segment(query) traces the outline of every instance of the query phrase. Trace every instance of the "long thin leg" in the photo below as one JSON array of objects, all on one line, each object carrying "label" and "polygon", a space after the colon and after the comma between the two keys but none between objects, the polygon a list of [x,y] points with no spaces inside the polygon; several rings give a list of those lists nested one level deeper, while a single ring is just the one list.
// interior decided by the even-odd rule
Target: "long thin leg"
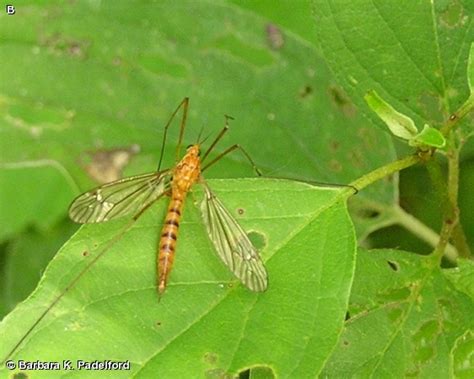
[{"label": "long thin leg", "polygon": [[166,125],[164,129],[163,141],[161,149],[159,161],[157,171],[160,171],[162,161],[164,153],[165,144],[167,136],[167,132],[170,125],[176,114],[177,114],[181,107],[183,107],[183,114],[180,126],[180,131],[177,148],[176,153],[176,161],[178,161],[180,156],[180,149],[184,132],[184,128],[186,123],[188,109],[189,99],[188,97],[185,97],[172,114]]},{"label": "long thin leg", "polygon": [[202,156],[201,161],[204,161],[205,159],[209,154],[218,142],[228,130],[229,129],[229,125],[228,120],[233,120],[233,118],[231,116],[225,115],[225,125],[224,127],[217,136],[206,151],[204,155]]},{"label": "long thin leg", "polygon": [[[262,174],[248,153],[238,144],[234,144],[227,149],[202,168],[201,171],[202,172],[216,162],[226,155],[235,150],[238,149],[241,151],[251,164],[254,170],[258,176],[262,176]],[[211,144],[201,159],[201,162],[203,162],[219,141],[229,129],[229,120],[233,120],[234,118],[225,114],[225,126],[220,132]]]},{"label": "long thin leg", "polygon": [[240,150],[250,163],[258,176],[262,176],[262,174],[248,153],[238,144],[234,144],[228,148],[207,164],[201,169],[201,173],[226,155],[235,150],[238,149]]}]

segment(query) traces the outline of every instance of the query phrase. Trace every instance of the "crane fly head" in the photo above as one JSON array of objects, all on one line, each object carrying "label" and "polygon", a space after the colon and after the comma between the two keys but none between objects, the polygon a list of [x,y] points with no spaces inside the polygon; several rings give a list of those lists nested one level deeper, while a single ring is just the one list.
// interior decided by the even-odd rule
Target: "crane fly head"
[{"label": "crane fly head", "polygon": [[196,144],[192,145],[189,145],[186,150],[186,155],[188,156],[199,157],[200,155],[200,144]]}]

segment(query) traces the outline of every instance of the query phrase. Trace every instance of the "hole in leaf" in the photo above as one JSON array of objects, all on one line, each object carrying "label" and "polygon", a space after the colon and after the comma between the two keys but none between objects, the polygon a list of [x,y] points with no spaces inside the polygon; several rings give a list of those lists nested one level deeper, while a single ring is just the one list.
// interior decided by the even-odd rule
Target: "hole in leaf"
[{"label": "hole in leaf", "polygon": [[241,370],[243,371],[239,372],[238,378],[240,379],[261,378],[276,378],[276,376],[272,368],[271,368],[267,366],[256,366],[249,369]]},{"label": "hole in leaf", "polygon": [[249,238],[252,243],[257,249],[259,251],[263,250],[267,243],[264,234],[254,231],[252,231],[248,233],[247,234]]},{"label": "hole in leaf", "polygon": [[387,260],[387,263],[392,270],[396,272],[399,271],[400,268],[397,262],[393,261]]}]

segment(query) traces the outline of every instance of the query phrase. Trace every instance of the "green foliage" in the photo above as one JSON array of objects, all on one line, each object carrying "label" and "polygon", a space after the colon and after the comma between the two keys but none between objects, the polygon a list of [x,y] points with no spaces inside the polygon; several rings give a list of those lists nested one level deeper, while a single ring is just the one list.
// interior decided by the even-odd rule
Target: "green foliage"
[{"label": "green foliage", "polygon": [[450,281],[450,272],[439,268],[432,257],[421,257],[404,251],[386,250],[358,251],[356,275],[352,290],[349,311],[349,318],[338,345],[326,367],[324,373],[328,377],[341,377],[349,373],[357,377],[461,377],[472,377],[474,369],[466,360],[470,359],[464,348],[472,349],[472,330],[474,323],[470,315],[472,310],[472,297],[457,290]]},{"label": "green foliage", "polygon": [[[341,190],[319,189],[309,185],[272,179],[214,180],[208,181],[246,229],[264,235],[265,245],[261,251],[270,275],[270,287],[263,296],[251,293],[237,282],[217,258],[205,233],[197,207],[189,205],[181,228],[176,262],[167,291],[158,303],[155,283],[156,236],[167,205],[161,201],[130,228],[127,220],[85,226],[61,249],[47,269],[39,286],[28,301],[19,306],[5,319],[0,332],[3,341],[0,356],[4,357],[31,325],[57,297],[60,291],[104,250],[104,255],[81,276],[80,280],[48,314],[14,356],[26,360],[52,361],[60,357],[74,361],[78,359],[92,360],[109,357],[132,362],[131,375],[150,377],[157,371],[167,377],[186,377],[192,373],[219,370],[234,372],[259,362],[269,364],[282,376],[315,374],[322,368],[337,339],[347,304],[340,298],[348,298],[355,261],[355,237],[348,214],[340,195]],[[186,364],[177,364],[177,359],[183,355],[197,359],[187,359]],[[124,227],[128,230],[116,241],[117,230]],[[259,199],[256,203],[243,202],[249,198]],[[206,359],[210,354],[214,357],[212,361]],[[298,200],[291,196],[298,192]]]},{"label": "green foliage", "polygon": [[365,97],[367,103],[372,109],[387,125],[392,134],[402,139],[409,140],[415,136],[419,132],[412,119],[397,111],[380,97],[375,91],[369,91]]},{"label": "green foliage", "polygon": [[386,102],[374,91],[370,91],[365,96],[366,102],[371,108],[386,124],[393,135],[407,141],[410,146],[415,146],[425,150],[432,147],[441,148],[445,146],[446,141],[442,134],[437,129],[433,128],[426,124],[421,132],[419,132],[415,124],[411,118],[395,110],[391,105]]},{"label": "green foliage", "polygon": [[431,147],[438,148],[442,148],[446,146],[446,141],[444,137],[439,130],[431,127],[425,124],[421,132],[414,136],[409,142],[409,146],[416,146],[421,148],[419,149],[433,148]]},{"label": "green foliage", "polygon": [[[452,194],[451,180],[438,180],[431,190],[422,174],[410,176],[419,189],[399,194],[398,169],[389,170],[396,158],[416,151],[414,147],[394,140],[383,123],[364,101],[365,94],[375,89],[387,106],[411,119],[416,126],[430,125],[412,138],[412,145],[438,147],[446,140],[447,157],[458,156],[462,146],[459,203],[468,248],[474,246],[471,191],[473,174],[461,167],[472,165],[472,144],[466,143],[473,134],[470,95],[473,80],[471,16],[474,12],[471,1],[421,2],[400,5],[395,2],[255,1],[66,2],[49,0],[18,5],[15,16],[2,15],[0,54],[0,227],[2,244],[0,286],[5,313],[27,293],[40,272],[45,272],[36,290],[0,323],[0,359],[27,360],[131,360],[131,371],[100,372],[111,377],[226,377],[254,367],[249,377],[434,376],[472,377],[472,322],[468,316],[474,311],[471,261],[462,259],[454,270],[439,266],[440,255],[418,256],[414,252],[430,253],[439,243],[439,231],[445,227],[445,193]],[[129,175],[155,171],[165,123],[183,97],[191,97],[184,144],[195,143],[201,131],[208,144],[224,125],[224,114],[232,115],[231,128],[208,159],[235,143],[242,145],[266,176],[348,184],[365,177],[364,189],[350,200],[350,217],[345,203],[351,188],[331,189],[278,179],[230,179],[254,175],[244,155],[230,154],[204,172],[207,182],[257,244],[270,276],[267,292],[255,295],[237,282],[218,259],[205,232],[198,206],[203,192],[196,186],[186,203],[174,266],[167,291],[158,303],[155,285],[155,251],[167,201],[161,199],[133,225],[126,219],[82,227],[72,238],[73,228],[63,223],[72,197],[94,186],[92,171]],[[180,121],[173,120],[166,145],[164,168],[173,166]],[[400,225],[426,244],[424,248],[405,247],[408,237],[385,232],[390,225]],[[96,376],[98,372],[30,371],[31,378],[59,376]],[[356,268],[356,235],[360,244],[388,247],[403,245],[407,251],[359,249]],[[457,238],[445,250],[452,266],[462,250]],[[67,241],[46,268],[46,262],[63,241]],[[129,152],[127,159],[118,164],[116,152]],[[378,230],[388,238],[381,242],[372,235]],[[0,367],[3,377],[12,373]],[[30,254],[34,264],[27,267]]]}]

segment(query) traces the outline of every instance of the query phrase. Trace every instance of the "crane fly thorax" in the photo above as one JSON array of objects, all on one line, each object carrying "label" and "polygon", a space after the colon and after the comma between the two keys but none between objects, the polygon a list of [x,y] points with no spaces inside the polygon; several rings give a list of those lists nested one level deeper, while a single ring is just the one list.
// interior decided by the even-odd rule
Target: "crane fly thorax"
[{"label": "crane fly thorax", "polygon": [[189,147],[186,154],[182,159],[176,166],[173,173],[172,186],[173,192],[188,192],[193,184],[198,181],[201,169],[199,153],[199,145],[193,145]]}]

